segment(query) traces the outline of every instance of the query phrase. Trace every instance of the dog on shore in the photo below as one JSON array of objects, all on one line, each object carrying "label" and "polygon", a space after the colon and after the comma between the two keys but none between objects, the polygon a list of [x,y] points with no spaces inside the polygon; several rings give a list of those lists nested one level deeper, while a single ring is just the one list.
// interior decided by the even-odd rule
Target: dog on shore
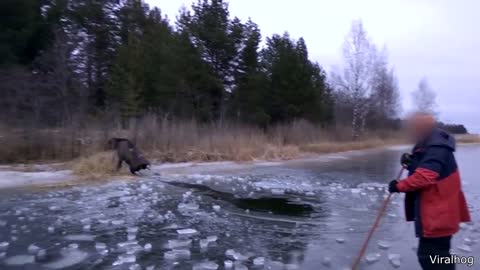
[{"label": "dog on shore", "polygon": [[130,140],[123,138],[112,138],[108,140],[107,147],[110,150],[114,150],[116,153],[118,158],[117,167],[116,166],[117,172],[121,168],[123,161],[129,165],[130,171],[133,175],[137,175],[137,171],[148,169],[150,165],[150,163],[138,149]]}]

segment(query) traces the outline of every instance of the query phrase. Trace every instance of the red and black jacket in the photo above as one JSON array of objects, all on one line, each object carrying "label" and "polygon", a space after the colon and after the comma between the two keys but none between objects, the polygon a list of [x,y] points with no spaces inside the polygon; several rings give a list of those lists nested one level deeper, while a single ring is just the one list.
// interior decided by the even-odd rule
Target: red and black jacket
[{"label": "red and black jacket", "polygon": [[455,139],[443,130],[435,129],[428,138],[416,145],[412,152],[412,164],[407,168],[410,176],[397,184],[398,191],[406,193],[405,200],[405,209],[407,221],[415,221],[416,236],[429,238],[450,236],[456,233],[459,229],[459,223],[470,221],[470,216],[464,194],[461,188],[461,180],[454,154],[455,148]]}]

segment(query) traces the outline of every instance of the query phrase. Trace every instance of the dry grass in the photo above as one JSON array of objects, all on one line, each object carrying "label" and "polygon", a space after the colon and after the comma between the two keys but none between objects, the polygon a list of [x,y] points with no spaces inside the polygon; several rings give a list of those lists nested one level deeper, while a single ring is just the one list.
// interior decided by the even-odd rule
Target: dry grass
[{"label": "dry grass", "polygon": [[476,134],[467,134],[465,135],[459,135],[455,136],[458,143],[480,143],[480,135]]},{"label": "dry grass", "polygon": [[[114,175],[115,162],[112,153],[104,152],[106,141],[113,137],[124,137],[133,140],[152,162],[183,162],[222,161],[283,160],[296,158],[305,153],[327,153],[376,147],[394,143],[389,139],[398,134],[376,131],[377,136],[370,136],[366,139],[352,142],[350,129],[342,127],[331,127],[327,129],[302,121],[297,121],[290,124],[278,125],[265,130],[254,127],[231,123],[225,124],[212,123],[200,124],[195,121],[173,121],[150,115],[139,120],[131,129],[122,129],[116,121],[89,122],[87,128],[32,129],[17,130],[0,128],[0,142],[3,146],[0,150],[0,163],[31,162],[58,160],[63,161],[70,160],[69,165],[77,175],[87,175],[93,177],[97,175]],[[123,171],[119,174],[129,174]]]},{"label": "dry grass", "polygon": [[302,145],[299,149],[304,152],[319,153],[332,153],[348,151],[355,150],[360,150],[365,149],[376,148],[391,145],[400,144],[403,142],[400,140],[390,139],[386,140],[376,138],[372,139],[366,139],[357,141],[343,142],[324,142],[312,144]]},{"label": "dry grass", "polygon": [[78,158],[68,162],[67,166],[69,166],[74,174],[83,177],[79,180],[92,180],[105,179],[105,176],[131,176],[127,169],[125,164],[120,171],[116,172],[116,167],[117,159],[115,154],[112,150],[107,152],[101,152],[91,155],[83,157]]}]

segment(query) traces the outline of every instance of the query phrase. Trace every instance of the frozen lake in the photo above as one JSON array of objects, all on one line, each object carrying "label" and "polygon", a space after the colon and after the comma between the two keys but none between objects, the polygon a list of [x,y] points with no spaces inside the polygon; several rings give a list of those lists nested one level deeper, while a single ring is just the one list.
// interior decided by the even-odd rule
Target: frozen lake
[{"label": "frozen lake", "polygon": [[[50,190],[12,189],[0,190],[0,269],[235,269],[304,269],[308,270],[327,269],[348,269],[366,234],[386,193],[385,185],[397,175],[399,157],[402,149],[388,149],[333,155],[313,160],[294,161],[274,164],[198,166],[131,181],[114,181],[107,184]],[[416,244],[413,225],[404,221],[402,195],[395,195],[381,226],[372,240],[361,268],[375,270],[398,269],[414,270],[419,269],[414,248]],[[453,252],[471,256],[480,254],[480,182],[477,175],[480,146],[459,146],[457,157],[474,223],[466,225],[454,238]],[[474,267],[458,266],[457,269],[477,269]]]}]

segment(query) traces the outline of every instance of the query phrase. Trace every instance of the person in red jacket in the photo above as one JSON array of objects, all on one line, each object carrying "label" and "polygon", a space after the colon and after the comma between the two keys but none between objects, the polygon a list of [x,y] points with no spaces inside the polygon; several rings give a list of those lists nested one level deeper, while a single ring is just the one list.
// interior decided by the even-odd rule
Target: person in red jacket
[{"label": "person in red jacket", "polygon": [[408,177],[400,181],[392,180],[389,185],[389,192],[400,192],[405,193],[405,206],[406,220],[415,222],[415,231],[419,241],[417,252],[419,262],[424,270],[446,270],[455,269],[455,264],[438,264],[438,260],[434,260],[435,257],[451,257],[450,251],[451,239],[454,234],[458,232],[460,223],[470,221],[470,216],[465,197],[461,187],[461,179],[454,155],[455,147],[455,138],[448,133],[435,127],[436,122],[433,116],[427,113],[416,113],[407,121],[407,128],[416,143],[411,153],[402,155],[401,163],[409,172]]}]

